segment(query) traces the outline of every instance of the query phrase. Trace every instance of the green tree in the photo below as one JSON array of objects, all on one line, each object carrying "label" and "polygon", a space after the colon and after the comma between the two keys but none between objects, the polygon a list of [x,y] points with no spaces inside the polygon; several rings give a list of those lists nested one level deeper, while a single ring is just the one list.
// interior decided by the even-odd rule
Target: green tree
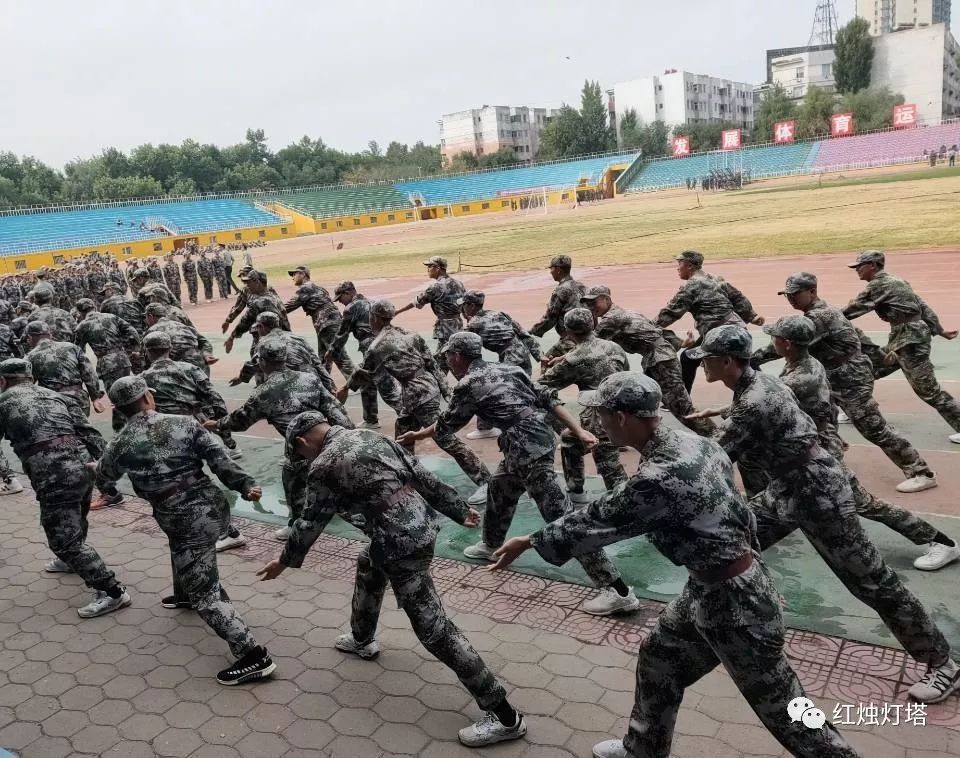
[{"label": "green tree", "polygon": [[831,117],[834,112],[835,103],[834,96],[825,90],[815,86],[810,86],[805,97],[798,110],[797,117],[797,138],[806,139],[827,136],[831,131]]},{"label": "green tree", "polygon": [[858,92],[869,87],[871,80],[871,70],[874,54],[873,40],[870,34],[870,23],[865,19],[856,17],[838,31],[835,49],[836,58],[833,70],[837,91],[844,94]]},{"label": "green tree", "polygon": [[797,117],[797,106],[787,95],[782,86],[778,84],[766,92],[755,114],[755,122],[752,141],[756,143],[763,143],[772,141],[774,124],[778,122],[792,120]]},{"label": "green tree", "polygon": [[843,96],[840,102],[840,112],[849,112],[853,114],[854,120],[854,127],[857,132],[865,132],[892,127],[893,107],[904,102],[904,95],[892,93],[887,87],[878,89],[865,89],[855,93]]},{"label": "green tree", "polygon": [[669,128],[662,122],[658,121],[654,121],[641,127],[639,135],[640,139],[639,146],[644,157],[651,158],[666,156],[670,153]]},{"label": "green tree", "polygon": [[538,157],[547,160],[576,155],[583,153],[583,122],[580,112],[568,105],[562,104],[558,114],[547,123],[541,135]]},{"label": "green tree", "polygon": [[618,146],[624,149],[632,149],[640,147],[642,136],[641,132],[642,128],[639,124],[635,109],[628,109],[623,114],[619,122],[619,135]]},{"label": "green tree", "polygon": [[478,162],[479,168],[491,168],[515,165],[521,162],[516,153],[511,148],[500,148],[497,152],[480,156]]},{"label": "green tree", "polygon": [[719,149],[722,145],[722,131],[738,128],[736,124],[729,122],[693,122],[674,126],[672,135],[689,137],[691,141],[691,151],[695,152]]},{"label": "green tree", "polygon": [[580,116],[582,134],[579,147],[581,153],[603,152],[611,149],[615,143],[608,122],[608,110],[603,98],[599,82],[584,81],[582,90]]}]

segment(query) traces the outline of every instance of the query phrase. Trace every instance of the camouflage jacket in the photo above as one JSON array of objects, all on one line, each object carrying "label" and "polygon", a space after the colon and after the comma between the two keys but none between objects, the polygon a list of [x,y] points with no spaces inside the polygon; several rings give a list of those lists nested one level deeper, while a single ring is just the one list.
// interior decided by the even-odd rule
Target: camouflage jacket
[{"label": "camouflage jacket", "polygon": [[885,271],[880,271],[867,284],[866,288],[843,309],[844,316],[852,320],[873,311],[884,321],[892,325],[887,350],[897,351],[909,344],[927,344],[931,335],[941,335],[944,331],[938,317],[925,301],[916,294],[908,282]]},{"label": "camouflage jacket", "polygon": [[[115,481],[127,473],[137,495],[154,504],[199,486],[212,484],[203,469],[204,462],[227,488],[243,493],[256,484],[231,458],[221,440],[204,429],[195,418],[145,411],[131,417],[108,445],[98,465],[97,482]],[[184,530],[188,532],[192,526],[189,520],[190,514],[184,513]]]},{"label": "camouflage jacket", "polygon": [[[246,308],[230,336],[235,339],[251,331],[258,315],[263,312],[275,312],[279,317],[281,330],[290,331],[290,326],[284,305],[277,295],[269,292],[254,296],[250,296],[246,304]],[[254,343],[257,341],[255,336]]]},{"label": "camouflage jacket", "polygon": [[441,382],[445,383],[425,341],[419,335],[389,324],[378,333],[368,347],[359,369],[350,377],[349,386],[354,391],[370,382],[380,372],[387,372],[400,383],[402,390],[402,409],[405,414],[439,396],[441,392]]},{"label": "camouflage jacket", "polygon": [[[286,332],[280,329],[275,329],[258,341],[258,346],[268,340],[282,342],[286,347],[286,366],[289,370],[315,374],[329,393],[335,392],[336,388],[332,378],[324,366],[316,351],[301,337],[291,332]],[[255,349],[254,354],[242,367],[239,376],[244,383],[259,374],[259,350]]]},{"label": "camouflage jacket", "polygon": [[118,268],[113,267],[108,270],[107,275],[108,279],[118,284],[121,289],[121,293],[124,294],[128,291],[128,282],[122,271]]},{"label": "camouflage jacket", "polygon": [[561,360],[543,373],[538,381],[545,386],[557,390],[576,384],[580,391],[596,389],[603,380],[611,374],[629,370],[629,360],[625,350],[615,343],[592,335],[566,353]]},{"label": "camouflage jacket", "polygon": [[444,274],[431,282],[426,289],[417,296],[414,302],[417,308],[421,309],[429,304],[435,316],[439,320],[460,322],[460,307],[457,301],[465,294],[465,289],[460,281]]},{"label": "camouflage jacket", "polygon": [[173,307],[177,301],[172,291],[163,282],[150,282],[139,290],[136,297],[137,301],[145,308],[150,302],[160,302]]},{"label": "camouflage jacket", "polygon": [[748,299],[737,289],[720,277],[698,270],[690,279],[686,280],[671,300],[660,312],[655,323],[661,328],[670,326],[688,312],[692,316],[701,338],[712,329],[723,324],[748,322],[753,320],[757,315]]},{"label": "camouflage jacket", "polygon": [[168,414],[196,415],[203,410],[210,409],[214,418],[225,416],[227,411],[224,399],[213,387],[210,379],[203,370],[190,363],[164,358],[153,362],[141,375],[152,390],[158,412]]},{"label": "camouflage jacket", "polygon": [[57,392],[72,394],[80,393],[85,388],[90,398],[95,399],[103,395],[98,377],[84,350],[71,342],[43,339],[24,357],[31,365],[33,376],[37,384]]},{"label": "camouflage jacket", "polygon": [[214,274],[214,270],[212,262],[205,257],[200,257],[197,263],[197,269],[199,277],[204,280],[212,281]]},{"label": "camouflage jacket", "polygon": [[35,384],[16,384],[0,394],[0,436],[10,441],[14,451],[22,461],[43,453],[34,449],[38,445],[65,436],[76,436],[92,456],[99,457],[106,444],[102,437],[79,412],[74,404],[68,402],[59,393]]},{"label": "camouflage jacket", "polygon": [[51,305],[46,305],[38,308],[31,316],[31,320],[41,321],[47,325],[54,339],[72,342],[76,325],[75,319],[65,310]]},{"label": "camouflage jacket", "polygon": [[308,280],[296,290],[295,295],[284,304],[284,312],[289,313],[300,308],[311,318],[317,331],[339,324],[341,320],[341,315],[339,310],[326,289]]},{"label": "camouflage jacket", "polygon": [[135,299],[125,297],[121,295],[114,295],[104,300],[101,304],[100,309],[102,313],[109,313],[124,321],[132,327],[141,336],[145,330],[145,319],[143,306]]},{"label": "camouflage jacket", "polygon": [[323,386],[315,375],[285,369],[269,374],[263,383],[254,389],[246,402],[220,421],[220,428],[225,430],[244,431],[258,421],[265,420],[281,435],[285,435],[287,427],[294,417],[305,411],[318,411],[324,414],[332,424],[352,429],[354,425],[341,404]]},{"label": "camouflage jacket", "polygon": [[[245,285],[238,293],[236,299],[231,308],[225,320],[228,323],[232,323],[246,308],[251,296],[248,288]],[[267,286],[267,292],[280,298],[276,291],[272,286]],[[281,316],[281,324],[287,317],[284,312]]]},{"label": "camouflage jacket", "polygon": [[280,559],[285,566],[300,567],[307,552],[339,509],[346,507],[350,513],[364,516],[364,530],[371,542],[371,557],[375,564],[402,559],[432,548],[439,528],[438,512],[462,525],[469,511],[468,506],[451,487],[441,482],[394,441],[368,430],[352,430],[332,426],[320,452],[309,468],[306,504],[302,517],[295,522]]},{"label": "camouflage jacket", "polygon": [[100,376],[125,370],[130,371],[131,365],[127,350],[137,351],[140,347],[139,336],[132,326],[123,320],[109,313],[92,312],[78,324],[75,335],[75,342],[82,351],[89,345],[98,359],[97,371]]},{"label": "camouflage jacket", "polygon": [[357,339],[361,352],[365,351],[374,337],[370,324],[370,301],[361,294],[357,294],[343,311],[337,336],[331,348],[334,353],[345,347],[348,338],[351,334]]},{"label": "camouflage jacket", "polygon": [[474,416],[503,431],[498,441],[505,457],[516,463],[527,464],[550,453],[556,448],[556,437],[545,416],[555,407],[562,404],[555,391],[531,379],[521,368],[507,364],[487,362],[477,357],[470,365],[466,374],[455,386],[447,408],[441,413],[437,422],[437,434],[454,433],[465,426]]},{"label": "camouflage jacket", "polygon": [[503,361],[505,353],[509,352],[522,358],[524,354],[539,361],[541,356],[539,342],[525,330],[510,316],[504,312],[484,309],[476,313],[465,325],[465,329],[479,335],[484,348],[496,353]]},{"label": "camouflage jacket", "polygon": [[821,363],[809,355],[805,355],[795,362],[787,362],[779,377],[793,393],[799,406],[814,422],[818,429],[820,445],[841,460],[843,456],[843,444],[837,428],[837,408],[833,401],[826,371]]},{"label": "camouflage jacket", "polygon": [[551,295],[544,316],[529,329],[530,333],[538,337],[542,337],[552,328],[561,334],[564,330],[563,317],[568,311],[580,307],[580,297],[586,292],[586,286],[572,278],[568,275],[558,283]]},{"label": "camouflage jacket", "polygon": [[161,284],[163,284],[163,275],[161,267],[155,262],[147,267],[150,282]]},{"label": "camouflage jacket", "polygon": [[662,329],[641,314],[618,307],[614,305],[597,321],[596,336],[616,343],[629,353],[640,354],[642,361],[643,371],[656,364],[677,359],[676,351],[669,341],[664,337]]},{"label": "camouflage jacket", "polygon": [[180,274],[180,269],[175,261],[170,261],[163,266],[164,279],[167,285],[172,291],[180,288],[181,281]]},{"label": "camouflage jacket", "polygon": [[212,355],[212,346],[207,339],[194,328],[169,318],[162,318],[147,330],[145,335],[155,332],[162,332],[167,334],[170,338],[172,346],[171,356],[176,360],[185,359],[203,368],[200,363],[205,355]]},{"label": "camouflage jacket", "polygon": [[13,329],[8,325],[4,323],[0,323],[0,360],[4,360],[8,358],[19,357],[22,353],[19,341]]},{"label": "camouflage jacket", "polygon": [[212,265],[215,276],[219,278],[225,276],[225,265],[222,256],[218,253],[213,253],[211,256],[210,261]]},{"label": "camouflage jacket", "polygon": [[181,264],[182,271],[184,280],[188,281],[197,279],[197,266],[195,261],[192,258],[188,260],[184,260]]},{"label": "camouflage jacket", "polygon": [[[108,280],[108,276],[106,271],[93,269],[86,276],[86,280],[83,287],[84,290],[94,296],[99,296],[100,291],[104,287]],[[80,282],[74,278],[74,285],[79,288]]]}]

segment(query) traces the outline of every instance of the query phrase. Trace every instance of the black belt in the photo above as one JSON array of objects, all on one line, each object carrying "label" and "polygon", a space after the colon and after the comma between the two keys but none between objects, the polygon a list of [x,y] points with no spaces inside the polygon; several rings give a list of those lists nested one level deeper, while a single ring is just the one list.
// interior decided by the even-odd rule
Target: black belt
[{"label": "black belt", "polygon": [[29,457],[40,452],[43,452],[57,446],[78,442],[78,438],[74,435],[61,435],[49,439],[40,441],[27,446],[18,453],[24,457]]},{"label": "black belt", "polygon": [[524,420],[536,414],[537,413],[537,409],[530,407],[525,407],[519,411],[517,415],[511,419],[509,425],[500,425],[500,429],[508,429],[514,427]]},{"label": "black belt", "polygon": [[161,502],[180,492],[182,492],[195,485],[210,481],[205,475],[199,474],[191,474],[187,476],[180,478],[177,482],[165,488],[150,493],[147,499],[153,502]]},{"label": "black belt", "polygon": [[689,575],[698,581],[705,584],[715,584],[740,575],[750,568],[753,563],[753,555],[752,551],[748,551],[739,558],[726,565],[719,568],[706,571],[696,571],[688,568]]}]

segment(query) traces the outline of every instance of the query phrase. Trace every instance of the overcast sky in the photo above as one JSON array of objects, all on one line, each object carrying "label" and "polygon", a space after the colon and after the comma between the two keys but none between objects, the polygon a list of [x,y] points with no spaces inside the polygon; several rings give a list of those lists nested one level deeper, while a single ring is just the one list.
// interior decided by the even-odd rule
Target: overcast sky
[{"label": "overcast sky", "polygon": [[[597,79],[605,90],[617,82],[678,68],[750,82],[763,80],[765,48],[807,44],[817,0],[601,0],[382,1],[276,0],[170,0],[149,3],[144,0],[0,0],[0,149],[33,155],[57,167],[75,157],[87,157],[110,145],[126,150],[140,143],[179,142],[188,137],[225,146],[242,140],[246,127],[264,128],[274,150],[306,134],[342,149],[361,150],[369,140],[439,143],[437,120],[442,113],[490,104],[553,106],[577,101],[584,78]],[[854,0],[837,0],[841,25],[852,17]]]}]

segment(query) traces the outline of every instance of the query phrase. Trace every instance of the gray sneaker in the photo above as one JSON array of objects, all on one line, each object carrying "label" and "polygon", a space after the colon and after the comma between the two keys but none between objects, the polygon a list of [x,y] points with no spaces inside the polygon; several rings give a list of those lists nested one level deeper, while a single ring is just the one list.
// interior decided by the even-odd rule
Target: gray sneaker
[{"label": "gray sneaker", "polygon": [[627,596],[622,596],[612,587],[606,587],[601,589],[595,597],[587,601],[580,606],[580,610],[593,616],[607,616],[617,613],[625,613],[635,611],[641,604],[631,589]]},{"label": "gray sneaker", "polygon": [[610,739],[595,745],[592,753],[594,758],[629,758],[629,754],[624,747],[622,740],[618,739]]},{"label": "gray sneaker", "polygon": [[487,502],[488,486],[485,482],[484,484],[482,484],[471,494],[467,500],[468,505],[474,506],[477,505],[483,505]]},{"label": "gray sneaker", "polygon": [[279,541],[285,542],[288,539],[292,532],[292,528],[289,526],[284,526],[274,532],[274,537]]},{"label": "gray sneaker", "polygon": [[364,645],[358,644],[351,633],[339,635],[335,642],[335,648],[343,652],[351,653],[365,660],[372,660],[378,656],[380,652],[379,644],[374,640]]},{"label": "gray sneaker", "polygon": [[131,598],[127,591],[123,590],[121,596],[117,598],[112,598],[104,592],[98,590],[89,604],[78,609],[78,615],[82,618],[94,618],[118,610],[131,604]]},{"label": "gray sneaker", "polygon": [[486,545],[484,542],[481,541],[464,549],[463,553],[465,557],[476,560],[493,561],[493,557],[494,549]]},{"label": "gray sneaker", "polygon": [[65,562],[57,557],[54,557],[47,561],[44,567],[45,572],[52,573],[74,573],[73,569]]},{"label": "gray sneaker", "polygon": [[493,713],[487,713],[477,722],[460,730],[458,736],[461,743],[469,747],[479,747],[522,738],[527,733],[527,727],[523,715],[517,712],[518,720],[514,726],[508,727],[502,724]]}]

